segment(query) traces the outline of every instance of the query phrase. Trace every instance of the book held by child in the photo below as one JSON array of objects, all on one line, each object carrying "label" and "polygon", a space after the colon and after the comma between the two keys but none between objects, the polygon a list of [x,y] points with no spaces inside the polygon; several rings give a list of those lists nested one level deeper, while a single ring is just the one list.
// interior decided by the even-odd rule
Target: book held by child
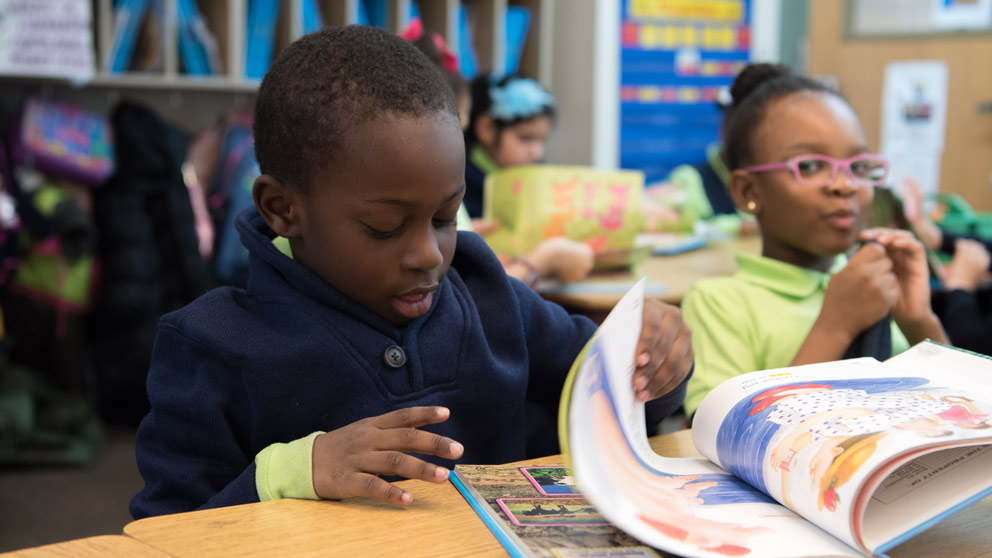
[{"label": "book held by child", "polygon": [[579,166],[526,165],[505,169],[487,176],[484,194],[485,219],[499,221],[500,228],[486,237],[487,243],[499,254],[518,255],[529,253],[543,240],[560,236],[587,243],[593,248],[598,263],[629,267],[631,258],[636,256],[634,243],[636,235],[642,230],[641,200],[643,189],[643,174],[638,171],[605,171]]},{"label": "book held by child", "polygon": [[696,448],[706,459],[664,458],[650,450],[643,419],[643,404],[635,402],[631,385],[643,294],[639,284],[619,303],[578,358],[563,395],[560,428],[570,480],[595,511],[614,526],[652,548],[682,556],[879,556],[966,506],[992,494],[992,389],[987,380],[992,371],[992,360],[926,341],[885,362],[864,358],[756,372],[735,377],[714,389],[703,401],[694,418],[692,436]]}]

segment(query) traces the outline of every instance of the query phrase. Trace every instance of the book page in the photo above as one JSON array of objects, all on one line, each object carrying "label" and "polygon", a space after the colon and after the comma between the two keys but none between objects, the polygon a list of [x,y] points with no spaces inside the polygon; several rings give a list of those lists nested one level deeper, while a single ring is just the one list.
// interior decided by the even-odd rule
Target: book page
[{"label": "book page", "polygon": [[643,285],[639,284],[619,302],[575,364],[563,398],[562,441],[578,490],[613,524],[648,545],[683,556],[700,557],[736,555],[771,557],[826,556],[859,556],[859,553],[708,461],[700,459],[666,458],[654,454],[648,443],[644,425],[643,404],[635,402],[631,382],[634,366],[634,354],[642,317]]},{"label": "book page", "polygon": [[[981,380],[992,373],[992,362],[926,342],[883,364],[873,359],[856,359],[751,373],[732,378],[711,392],[698,408],[693,429],[694,443],[703,455],[837,537],[867,553],[872,547],[860,539],[861,516],[865,504],[855,508],[859,496],[867,497],[879,481],[875,472],[883,468],[890,472],[910,455],[957,445],[989,443],[992,426],[987,419],[992,405],[992,392]],[[917,518],[938,515],[944,511],[921,500],[919,510],[910,510],[904,499],[901,518],[888,519],[904,526],[899,534],[888,528],[886,539],[904,540],[901,535],[927,522]],[[967,500],[987,479],[971,477],[972,482],[957,487],[962,493],[946,497],[947,502]]]},{"label": "book page", "polygon": [[862,532],[863,544],[877,553],[885,552],[965,505],[992,493],[992,457],[992,445],[985,445],[957,447],[924,454],[901,466],[885,478],[875,490],[865,490],[871,496],[866,498]]}]

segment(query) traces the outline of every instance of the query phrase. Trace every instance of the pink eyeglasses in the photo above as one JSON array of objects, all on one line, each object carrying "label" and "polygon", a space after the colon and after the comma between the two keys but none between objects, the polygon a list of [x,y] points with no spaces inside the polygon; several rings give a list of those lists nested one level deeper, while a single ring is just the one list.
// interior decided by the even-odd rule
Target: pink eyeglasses
[{"label": "pink eyeglasses", "polygon": [[782,170],[789,170],[799,184],[812,187],[828,186],[834,183],[841,168],[854,186],[880,186],[884,184],[888,169],[888,162],[880,155],[867,153],[854,156],[847,159],[836,159],[825,155],[811,154],[793,157],[784,162],[762,164],[745,167],[741,170],[749,172],[762,172]]}]

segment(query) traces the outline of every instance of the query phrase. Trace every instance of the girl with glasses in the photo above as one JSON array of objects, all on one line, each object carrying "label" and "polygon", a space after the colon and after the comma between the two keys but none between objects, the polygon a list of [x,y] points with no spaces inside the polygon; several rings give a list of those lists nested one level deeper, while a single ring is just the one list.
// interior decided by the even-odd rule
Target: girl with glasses
[{"label": "girl with glasses", "polygon": [[696,365],[684,406],[690,416],[708,391],[726,379],[745,372],[863,356],[885,359],[926,338],[947,342],[943,328],[930,307],[929,279],[924,247],[907,232],[882,229],[862,230],[875,187],[884,184],[888,165],[882,156],[869,152],[865,135],[856,114],[839,93],[813,80],[792,73],[784,66],[761,64],[745,67],[730,89],[733,101],[724,125],[724,153],[731,173],[728,188],[737,208],[755,216],[762,235],[762,255],[738,254],[738,270],[734,276],[698,281],[683,301],[684,320],[692,328]]}]

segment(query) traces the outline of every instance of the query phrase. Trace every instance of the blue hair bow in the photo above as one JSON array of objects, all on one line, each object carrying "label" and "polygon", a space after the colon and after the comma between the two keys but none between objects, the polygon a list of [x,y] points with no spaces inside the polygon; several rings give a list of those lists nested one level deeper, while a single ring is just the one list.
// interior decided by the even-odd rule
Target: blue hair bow
[{"label": "blue hair bow", "polygon": [[547,108],[554,107],[554,97],[549,93],[543,90],[539,84],[533,80],[528,78],[513,79],[501,87],[491,84],[489,91],[491,103],[489,114],[496,121],[508,121],[535,116]]}]

